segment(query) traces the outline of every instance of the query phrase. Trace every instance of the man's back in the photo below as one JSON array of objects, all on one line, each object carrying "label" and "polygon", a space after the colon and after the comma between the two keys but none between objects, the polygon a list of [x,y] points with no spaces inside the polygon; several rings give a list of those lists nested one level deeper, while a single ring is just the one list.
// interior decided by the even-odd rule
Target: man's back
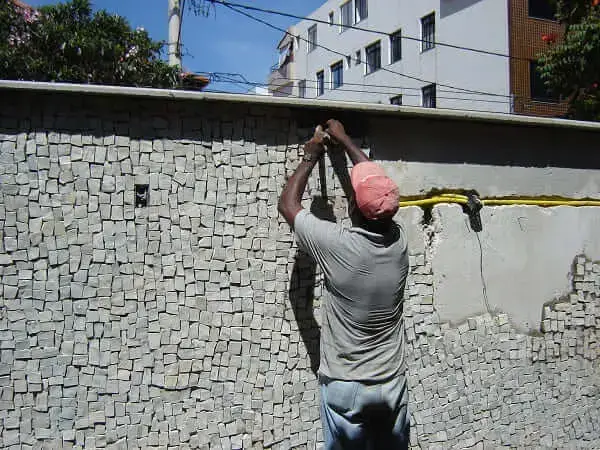
[{"label": "man's back", "polygon": [[[332,119],[327,122],[326,133],[321,126],[317,126],[313,138],[306,143],[301,162],[287,181],[277,207],[285,219],[294,229],[300,245],[319,263],[325,274],[326,290],[322,307],[320,386],[321,417],[326,450],[377,448],[406,449],[409,442],[408,398],[404,358],[404,329],[402,317],[403,293],[408,270],[407,243],[404,231],[391,220],[399,209],[400,193],[398,187],[381,166],[369,160],[352,141],[339,121]],[[344,148],[354,165],[350,175],[351,188],[348,197],[353,222],[364,227],[346,229],[334,223],[323,221],[303,209],[301,202],[310,174],[325,151],[325,143]],[[384,230],[377,234],[364,230]]]},{"label": "man's back", "polygon": [[331,379],[372,382],[385,381],[404,372],[404,328],[402,320],[403,293],[408,269],[407,243],[403,229],[394,222],[385,235],[372,233],[360,228],[344,228],[337,224],[321,220],[306,211],[301,211],[295,218],[294,226],[300,245],[318,261],[325,275],[326,294],[323,302],[321,336],[321,375]]}]

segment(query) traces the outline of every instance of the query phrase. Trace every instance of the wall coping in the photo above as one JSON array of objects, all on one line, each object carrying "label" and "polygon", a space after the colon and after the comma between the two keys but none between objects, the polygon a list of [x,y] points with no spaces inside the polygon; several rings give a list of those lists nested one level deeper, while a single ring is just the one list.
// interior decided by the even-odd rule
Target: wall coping
[{"label": "wall coping", "polygon": [[193,91],[83,84],[77,84],[0,80],[0,90],[24,91],[58,93],[71,93],[95,95],[131,97],[159,99],[218,102],[225,103],[240,103],[254,105],[264,105],[297,108],[328,109],[352,111],[383,115],[393,115],[434,119],[483,122],[512,125],[575,129],[583,131],[600,131],[600,123],[573,120],[506,114],[469,111],[461,111],[405,106],[386,105],[373,103],[321,100],[266,96],[251,94],[214,93]]}]

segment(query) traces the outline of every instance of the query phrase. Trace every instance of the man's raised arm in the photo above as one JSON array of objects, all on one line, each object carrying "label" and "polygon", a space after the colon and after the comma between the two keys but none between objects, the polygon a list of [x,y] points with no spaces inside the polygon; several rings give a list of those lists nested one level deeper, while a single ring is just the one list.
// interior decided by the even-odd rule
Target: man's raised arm
[{"label": "man's raised arm", "polygon": [[284,187],[278,203],[278,209],[289,225],[293,227],[296,215],[303,209],[301,204],[302,196],[309,178],[310,174],[325,150],[324,145],[325,135],[319,127],[312,138],[304,145],[304,156],[297,168]]}]

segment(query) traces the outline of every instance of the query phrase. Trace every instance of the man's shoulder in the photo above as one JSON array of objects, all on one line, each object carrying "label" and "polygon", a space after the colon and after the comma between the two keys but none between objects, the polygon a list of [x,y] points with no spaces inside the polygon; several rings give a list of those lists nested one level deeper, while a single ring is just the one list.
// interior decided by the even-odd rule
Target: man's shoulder
[{"label": "man's shoulder", "polygon": [[336,230],[342,231],[346,229],[346,227],[344,227],[339,223],[329,218],[322,218],[318,216],[312,212],[306,209],[302,209],[296,216],[294,222],[294,229],[301,228],[304,226],[309,226],[315,229],[311,231]]},{"label": "man's shoulder", "polygon": [[306,210],[301,210],[296,216],[294,222],[294,230],[296,235],[300,241],[306,241],[311,240],[321,246],[338,246],[342,241],[347,229],[340,224],[329,220],[321,219],[311,212]]}]

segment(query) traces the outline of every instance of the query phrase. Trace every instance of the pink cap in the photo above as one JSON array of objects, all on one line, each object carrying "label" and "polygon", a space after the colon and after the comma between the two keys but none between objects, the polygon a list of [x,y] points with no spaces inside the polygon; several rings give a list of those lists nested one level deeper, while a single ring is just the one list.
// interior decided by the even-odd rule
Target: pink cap
[{"label": "pink cap", "polygon": [[351,171],[351,182],[355,192],[355,198],[357,206],[366,219],[374,220],[392,217],[397,211],[399,207],[399,190],[397,186],[386,174],[383,168],[379,165],[370,161],[356,164]]}]

